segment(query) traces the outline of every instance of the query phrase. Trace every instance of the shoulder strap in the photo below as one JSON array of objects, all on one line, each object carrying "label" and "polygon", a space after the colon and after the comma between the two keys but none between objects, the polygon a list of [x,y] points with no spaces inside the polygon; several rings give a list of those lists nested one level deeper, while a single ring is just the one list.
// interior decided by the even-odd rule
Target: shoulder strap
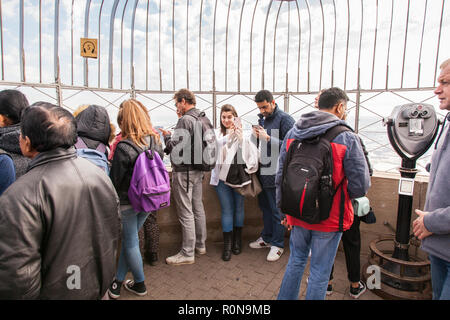
[{"label": "shoulder strap", "polygon": [[138,155],[141,153],[141,150],[137,150],[139,149],[131,142],[126,140],[121,140],[118,144],[122,143],[126,144],[130,146],[136,151]]},{"label": "shoulder strap", "polygon": [[76,141],[75,148],[78,149],[84,149],[88,148],[86,144],[81,137],[78,136],[77,139],[77,143]]},{"label": "shoulder strap", "polygon": [[100,152],[101,153],[106,153],[106,147],[103,143],[99,143],[99,144],[95,150]]},{"label": "shoulder strap", "polygon": [[340,133],[347,131],[353,131],[352,129],[345,125],[340,124],[329,129],[328,129],[322,137],[331,143]]},{"label": "shoulder strap", "polygon": [[[82,138],[78,136],[77,139],[75,146],[76,149],[90,149]],[[106,145],[100,142],[96,148],[95,151],[106,154],[107,149]]]},{"label": "shoulder strap", "polygon": [[144,152],[148,150],[153,151],[152,147],[153,145],[152,137],[150,136],[149,148],[143,150],[138,148],[135,144],[129,141],[125,140],[121,140],[118,144],[120,143],[124,143],[132,147],[136,152],[139,156],[144,150]]}]

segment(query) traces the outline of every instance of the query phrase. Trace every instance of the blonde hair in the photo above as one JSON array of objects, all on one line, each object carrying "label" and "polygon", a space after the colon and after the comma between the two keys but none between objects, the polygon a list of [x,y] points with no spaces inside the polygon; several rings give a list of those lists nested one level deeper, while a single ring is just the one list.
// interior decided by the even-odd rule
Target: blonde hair
[{"label": "blonde hair", "polygon": [[73,113],[72,115],[75,117],[76,117],[82,112],[90,106],[87,104],[83,104],[85,105],[80,105]]},{"label": "blonde hair", "polygon": [[160,144],[160,138],[158,133],[154,130],[146,108],[141,102],[135,99],[128,99],[121,103],[118,115],[118,119],[120,119],[119,125],[122,133],[122,139],[130,139],[134,143],[143,149],[147,144],[144,138],[149,135],[153,136],[157,143]]}]

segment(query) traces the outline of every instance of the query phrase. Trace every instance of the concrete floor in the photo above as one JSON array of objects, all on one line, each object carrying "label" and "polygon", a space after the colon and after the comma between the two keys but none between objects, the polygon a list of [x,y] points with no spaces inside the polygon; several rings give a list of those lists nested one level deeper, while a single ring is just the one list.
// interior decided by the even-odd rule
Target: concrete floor
[{"label": "concrete floor", "polygon": [[[269,249],[251,249],[247,246],[251,239],[244,239],[243,244],[243,252],[239,255],[233,255],[230,261],[226,262],[221,259],[222,248],[223,244],[219,242],[207,242],[207,253],[201,256],[196,255],[195,263],[191,265],[173,266],[165,264],[165,258],[178,252],[179,244],[164,245],[160,248],[159,259],[156,266],[144,265],[148,295],[140,298],[122,288],[120,300],[272,300],[276,299],[281,283],[289,256],[289,250],[288,245],[280,259],[275,262],[268,262],[266,259]],[[325,299],[330,300],[354,300],[349,295],[349,284],[347,278],[344,253],[339,250],[336,258],[333,285],[334,293]],[[299,299],[304,299],[306,291],[306,279],[309,273],[309,263],[301,283]],[[368,289],[359,299],[364,300],[383,300]],[[361,256],[361,266],[367,261],[367,256]],[[130,273],[126,278],[132,278]]]}]

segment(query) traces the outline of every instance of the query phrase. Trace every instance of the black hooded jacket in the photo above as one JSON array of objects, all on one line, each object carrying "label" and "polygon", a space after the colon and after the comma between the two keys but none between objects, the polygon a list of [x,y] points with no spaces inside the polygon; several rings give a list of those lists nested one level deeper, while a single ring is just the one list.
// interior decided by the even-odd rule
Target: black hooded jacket
[{"label": "black hooded jacket", "polygon": [[39,153],[30,163],[28,172],[6,190],[0,198],[0,286],[0,299],[101,299],[112,281],[116,270],[115,266],[119,234],[119,198],[110,180],[99,168],[87,161],[78,157],[74,148],[65,149],[59,148],[53,150]]},{"label": "black hooded jacket", "polygon": [[21,123],[17,124],[0,128],[0,149],[1,149],[10,155],[13,161],[16,172],[16,179],[23,175],[26,171],[29,163],[31,160],[23,156],[21,151],[19,142],[20,128],[20,124]]},{"label": "black hooded jacket", "polygon": [[96,105],[91,105],[83,111],[76,117],[77,125],[77,132],[79,137],[81,137],[86,144],[88,148],[92,149],[96,149],[99,143],[103,143],[104,145],[108,146],[111,129],[109,116],[107,112],[106,108]]}]

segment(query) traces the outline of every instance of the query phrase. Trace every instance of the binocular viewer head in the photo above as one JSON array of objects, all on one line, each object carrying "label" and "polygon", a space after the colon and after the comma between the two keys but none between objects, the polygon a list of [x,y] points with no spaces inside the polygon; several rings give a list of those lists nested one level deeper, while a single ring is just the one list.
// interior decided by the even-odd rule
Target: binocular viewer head
[{"label": "binocular viewer head", "polygon": [[438,131],[439,123],[434,107],[432,105],[420,103],[411,103],[395,107],[389,117],[383,120],[384,124],[387,125],[387,129],[390,142],[396,152],[403,158],[414,160],[418,158],[426,152],[433,142]]}]

